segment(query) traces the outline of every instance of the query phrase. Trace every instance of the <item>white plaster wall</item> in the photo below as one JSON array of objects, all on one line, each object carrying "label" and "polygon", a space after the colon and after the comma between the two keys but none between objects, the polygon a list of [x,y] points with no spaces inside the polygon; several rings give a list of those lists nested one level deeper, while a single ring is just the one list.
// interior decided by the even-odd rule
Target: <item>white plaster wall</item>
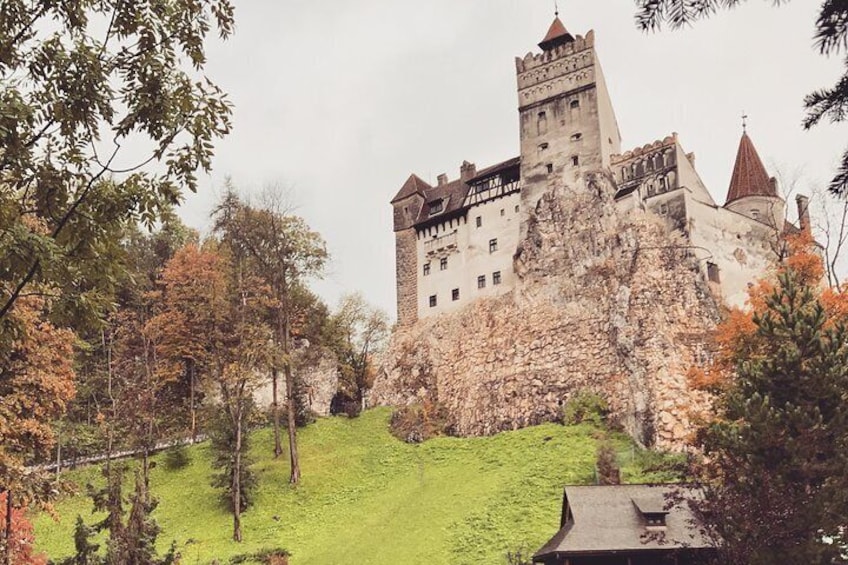
[{"label": "white plaster wall", "polygon": [[[455,311],[479,298],[495,296],[510,291],[514,286],[513,256],[518,245],[521,210],[516,211],[516,207],[520,206],[520,192],[516,192],[469,208],[465,217],[454,221],[452,227],[448,224],[419,234],[417,249],[418,261],[418,314],[420,319],[442,313]],[[457,249],[448,255],[448,269],[440,270],[439,257],[428,258],[425,243],[436,235],[440,237],[456,231]],[[482,289],[477,288],[477,277],[485,274],[487,285]],[[496,238],[498,242],[497,252],[489,253],[489,241]],[[492,274],[498,270],[501,274],[501,284],[493,285]],[[431,265],[430,275],[423,276],[423,265],[429,261]],[[460,300],[452,300],[452,289],[460,289]],[[437,298],[437,306],[430,307],[428,298],[434,294]],[[478,229],[476,221],[477,216],[481,217],[482,225]]]},{"label": "white plaster wall", "polygon": [[781,198],[768,196],[748,196],[736,200],[727,205],[728,209],[754,219],[755,215],[757,220],[767,225],[773,229],[780,228],[781,232],[785,223],[786,211],[785,201]]},{"label": "white plaster wall", "polygon": [[679,143],[675,141],[674,147],[678,179],[678,185],[689,189],[693,194],[696,199],[708,205],[716,205],[713,199],[696,170],[694,164],[689,158]]},{"label": "white plaster wall", "polygon": [[707,276],[707,261],[718,265],[720,277],[718,288],[723,299],[730,306],[744,307],[748,297],[747,290],[750,284],[763,277],[776,258],[771,244],[774,240],[775,234],[768,226],[731,210],[705,204],[688,192],[686,203],[690,239],[705,277]]}]

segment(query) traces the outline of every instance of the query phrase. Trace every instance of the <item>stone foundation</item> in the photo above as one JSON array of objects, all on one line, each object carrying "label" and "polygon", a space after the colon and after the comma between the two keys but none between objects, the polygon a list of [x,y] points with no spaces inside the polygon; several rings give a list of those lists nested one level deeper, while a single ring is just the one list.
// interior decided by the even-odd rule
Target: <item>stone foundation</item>
[{"label": "stone foundation", "polygon": [[526,235],[515,253],[516,288],[511,294],[475,302],[458,312],[418,321],[395,331],[370,397],[370,404],[402,405],[429,400],[443,404],[449,411],[457,434],[482,435],[558,419],[562,404],[581,388],[595,391],[607,398],[615,418],[641,443],[668,449],[682,448],[693,428],[693,417],[709,408],[709,398],[688,386],[686,371],[707,359],[706,340],[719,318],[719,310],[683,237],[656,215],[635,210],[623,216],[616,214],[609,178],[596,173],[579,189],[551,185],[528,215]]}]

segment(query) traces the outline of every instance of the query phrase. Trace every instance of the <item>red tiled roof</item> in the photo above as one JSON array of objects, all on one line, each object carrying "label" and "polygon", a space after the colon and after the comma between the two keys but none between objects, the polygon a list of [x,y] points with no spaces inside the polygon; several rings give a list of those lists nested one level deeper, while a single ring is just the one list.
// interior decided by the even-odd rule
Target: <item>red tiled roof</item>
[{"label": "red tiled roof", "polygon": [[541,49],[545,50],[549,50],[561,44],[574,41],[574,37],[568,32],[559,17],[557,16],[552,23],[544,39],[538,44]]},{"label": "red tiled roof", "polygon": [[747,133],[743,133],[739,146],[727,197],[726,204],[747,196],[778,196],[767,172],[750,138]]},{"label": "red tiled roof", "polygon": [[415,194],[419,194],[423,197],[425,196],[426,190],[433,188],[432,187],[415,174],[411,174],[410,176],[396,195],[391,201],[392,204],[407,197]]}]

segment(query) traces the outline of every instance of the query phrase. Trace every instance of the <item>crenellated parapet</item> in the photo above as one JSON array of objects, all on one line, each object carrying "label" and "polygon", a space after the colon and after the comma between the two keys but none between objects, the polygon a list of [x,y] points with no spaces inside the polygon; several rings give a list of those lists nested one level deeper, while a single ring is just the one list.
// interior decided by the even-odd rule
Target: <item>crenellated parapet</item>
[{"label": "crenellated parapet", "polygon": [[577,35],[573,42],[566,43],[555,48],[541,53],[536,53],[528,52],[524,58],[516,57],[516,69],[517,73],[524,73],[545,65],[553,61],[559,60],[581,52],[594,47],[594,31],[590,30],[585,37]]}]

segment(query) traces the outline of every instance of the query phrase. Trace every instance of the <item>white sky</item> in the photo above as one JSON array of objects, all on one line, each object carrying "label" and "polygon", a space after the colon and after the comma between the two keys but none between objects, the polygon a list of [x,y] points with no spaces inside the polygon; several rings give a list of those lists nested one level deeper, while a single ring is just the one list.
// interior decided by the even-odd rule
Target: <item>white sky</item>
[{"label": "white sky", "polygon": [[[332,259],[326,278],[312,286],[333,306],[341,293],[360,290],[369,301],[395,315],[394,244],[389,201],[412,171],[432,183],[441,171],[455,179],[464,158],[482,167],[518,155],[519,147],[514,58],[535,49],[553,18],[550,0],[358,0],[354,2],[305,0],[236,2],[236,36],[210,46],[207,74],[228,92],[234,105],[234,132],[217,146],[213,172],[181,208],[183,218],[196,229],[209,229],[208,215],[228,174],[243,191],[253,192],[272,182],[287,186],[298,211],[326,239]],[[813,27],[819,2],[797,1],[776,9],[766,0],[754,0],[681,31],[644,34],[635,27],[633,0],[560,0],[560,16],[570,33],[583,35],[592,28],[626,149],[642,145],[676,131],[685,150],[696,153],[696,168],[718,202],[724,201],[741,130],[741,111],[750,115],[748,131],[770,172],[803,170],[800,192],[828,182],[846,141],[846,126],[821,125],[809,133],[801,129],[803,95],[814,89],[832,86],[840,73],[840,60],[823,58],[813,47]]]}]

